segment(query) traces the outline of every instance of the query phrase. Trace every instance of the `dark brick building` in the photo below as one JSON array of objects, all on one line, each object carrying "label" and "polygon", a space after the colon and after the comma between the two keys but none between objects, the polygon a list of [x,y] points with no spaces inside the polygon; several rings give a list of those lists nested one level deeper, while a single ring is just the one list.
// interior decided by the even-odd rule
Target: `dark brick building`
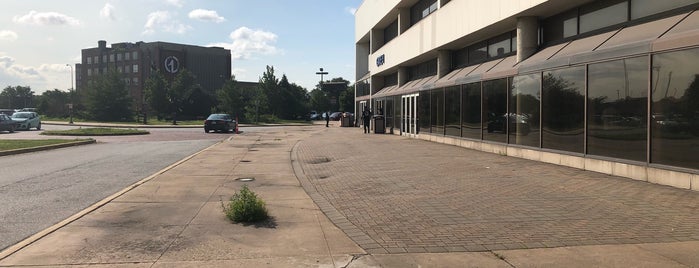
[{"label": "dark brick building", "polygon": [[185,68],[193,74],[204,92],[213,96],[216,90],[220,89],[231,74],[231,55],[230,50],[218,47],[207,47],[161,42],[114,43],[108,48],[105,40],[99,40],[98,47],[83,49],[81,63],[76,64],[76,89],[79,93],[89,89],[97,77],[111,70],[115,70],[123,75],[124,80],[134,101],[134,108],[141,110],[144,103],[143,89],[146,81],[151,74],[159,70],[168,78],[172,78],[180,71]]}]

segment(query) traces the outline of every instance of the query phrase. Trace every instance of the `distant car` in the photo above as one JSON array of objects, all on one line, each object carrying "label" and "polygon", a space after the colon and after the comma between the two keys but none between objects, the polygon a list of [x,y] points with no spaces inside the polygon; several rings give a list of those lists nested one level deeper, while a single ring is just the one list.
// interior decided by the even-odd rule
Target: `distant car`
[{"label": "distant car", "polygon": [[0,131],[10,131],[8,132],[12,133],[16,130],[17,123],[10,118],[10,117],[3,113],[0,113]]},{"label": "distant car", "polygon": [[16,110],[12,109],[0,109],[0,114],[4,114],[8,116],[10,116],[16,112],[17,112]]},{"label": "distant car", "polygon": [[309,119],[312,120],[317,120],[321,119],[321,115],[319,114],[315,111],[311,111],[309,114]]},{"label": "distant car", "polygon": [[31,128],[35,128],[40,131],[41,127],[41,123],[40,116],[35,112],[15,112],[11,117],[17,124],[17,129],[24,130],[30,130]]},{"label": "distant car", "polygon": [[215,131],[230,132],[234,131],[237,127],[237,122],[230,115],[226,114],[211,114],[206,120],[204,126],[205,133],[209,133],[211,131]]},{"label": "distant car", "polygon": [[341,118],[343,113],[341,112],[335,112],[330,114],[330,120],[335,121],[339,121]]}]

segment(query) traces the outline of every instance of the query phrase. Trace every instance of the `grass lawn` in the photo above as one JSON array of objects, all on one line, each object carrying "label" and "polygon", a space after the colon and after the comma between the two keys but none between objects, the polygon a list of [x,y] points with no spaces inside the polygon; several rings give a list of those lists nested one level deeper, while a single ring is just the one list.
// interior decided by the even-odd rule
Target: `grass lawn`
[{"label": "grass lawn", "polygon": [[75,142],[80,140],[53,139],[43,140],[6,140],[0,139],[0,151],[29,148],[42,146],[59,144]]},{"label": "grass lawn", "polygon": [[148,131],[135,129],[106,128],[80,128],[78,129],[65,130],[49,131],[45,131],[40,134],[43,135],[52,135],[75,136],[106,136],[129,135],[141,135],[150,134]]}]

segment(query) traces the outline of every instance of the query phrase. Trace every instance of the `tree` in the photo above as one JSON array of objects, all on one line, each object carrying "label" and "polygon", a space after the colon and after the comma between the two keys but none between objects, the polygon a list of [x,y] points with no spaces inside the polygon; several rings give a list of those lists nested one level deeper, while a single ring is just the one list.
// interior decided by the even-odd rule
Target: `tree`
[{"label": "tree", "polygon": [[156,111],[158,119],[169,113],[169,104],[167,98],[167,90],[168,84],[163,75],[159,71],[156,72],[147,79],[144,88],[144,92],[147,104],[149,105],[152,110]]},{"label": "tree", "polygon": [[283,75],[279,83],[280,95],[283,100],[283,104],[280,108],[280,117],[284,119],[296,119],[304,117],[308,111],[308,99],[309,99],[307,91],[302,87],[288,81],[286,75]]},{"label": "tree", "polygon": [[144,89],[147,102],[153,110],[155,110],[160,116],[167,115],[172,115],[173,125],[177,125],[177,116],[183,112],[187,105],[191,106],[194,102],[191,98],[196,91],[201,91],[200,85],[195,82],[195,76],[186,69],[182,69],[169,83],[159,71],[148,79]]},{"label": "tree", "polygon": [[317,88],[310,92],[310,107],[315,110],[325,112],[330,110],[330,100],[325,92],[324,92],[318,88]]},{"label": "tree", "polygon": [[185,69],[182,69],[175,77],[170,85],[169,89],[167,92],[168,101],[170,105],[170,110],[173,114],[173,125],[177,125],[177,115],[183,111],[185,105],[194,91],[201,88],[200,85],[195,82],[195,77],[192,73]]},{"label": "tree", "polygon": [[266,66],[266,70],[263,74],[259,81],[259,87],[264,95],[265,95],[266,103],[265,109],[259,111],[265,114],[270,114],[276,116],[280,116],[282,107],[285,105],[283,97],[280,92],[279,81],[275,75],[273,66]]},{"label": "tree", "polygon": [[17,93],[15,88],[10,86],[7,86],[0,94],[0,98],[2,98],[2,102],[0,104],[5,105],[7,108],[12,109],[17,108],[19,107],[15,107],[15,100],[17,96]]},{"label": "tree", "polygon": [[87,95],[87,108],[91,118],[101,121],[128,121],[132,120],[133,112],[131,108],[132,103],[132,99],[127,88],[125,83],[120,74],[113,71],[98,77],[93,87]]},{"label": "tree", "polygon": [[43,92],[38,98],[38,110],[44,115],[52,117],[65,117],[69,116],[68,104],[71,103],[71,99],[70,92],[61,91],[57,89],[52,90]]},{"label": "tree", "polygon": [[227,81],[221,89],[217,91],[217,94],[219,102],[217,108],[222,111],[231,115],[239,118],[239,120],[245,120],[245,107],[251,98],[249,92],[246,92],[245,88],[239,86],[238,81],[235,80],[235,77],[233,77]]},{"label": "tree", "polygon": [[354,90],[354,86],[351,85],[346,87],[346,89],[341,92],[340,91],[339,102],[340,107],[339,105],[341,111],[353,111],[354,109],[355,101]]}]

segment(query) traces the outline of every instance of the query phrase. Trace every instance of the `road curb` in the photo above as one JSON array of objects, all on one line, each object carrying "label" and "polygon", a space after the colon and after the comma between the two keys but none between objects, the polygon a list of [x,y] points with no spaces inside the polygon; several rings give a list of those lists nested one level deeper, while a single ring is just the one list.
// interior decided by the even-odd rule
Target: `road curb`
[{"label": "road curb", "polygon": [[94,139],[90,139],[88,140],[84,140],[66,143],[52,145],[48,145],[28,148],[17,149],[0,151],[0,156],[14,155],[17,154],[27,153],[55,149],[83,145],[95,143],[97,141]]}]

